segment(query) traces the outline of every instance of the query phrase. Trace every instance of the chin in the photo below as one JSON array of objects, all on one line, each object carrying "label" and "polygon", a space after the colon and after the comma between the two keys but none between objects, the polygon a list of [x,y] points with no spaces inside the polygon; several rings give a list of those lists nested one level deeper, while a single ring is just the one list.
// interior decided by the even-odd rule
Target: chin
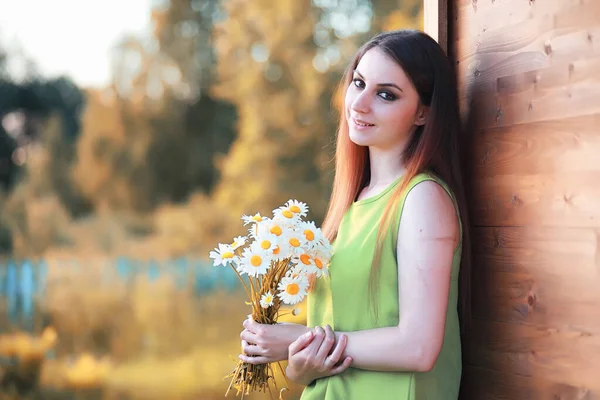
[{"label": "chin", "polygon": [[352,129],[349,133],[349,137],[350,141],[359,146],[363,146],[367,147],[371,145],[372,145],[372,140],[364,135],[357,132],[352,132]]}]

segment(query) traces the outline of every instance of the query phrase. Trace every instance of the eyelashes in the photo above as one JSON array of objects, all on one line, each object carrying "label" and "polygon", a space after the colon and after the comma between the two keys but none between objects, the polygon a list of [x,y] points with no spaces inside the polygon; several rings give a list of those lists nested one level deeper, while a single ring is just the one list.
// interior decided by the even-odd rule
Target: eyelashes
[{"label": "eyelashes", "polygon": [[[380,91],[376,93],[380,98],[386,101],[393,101],[397,99],[397,96],[388,91]],[[353,78],[352,83],[355,87],[362,90],[366,87],[365,83],[362,79],[358,78]]]}]

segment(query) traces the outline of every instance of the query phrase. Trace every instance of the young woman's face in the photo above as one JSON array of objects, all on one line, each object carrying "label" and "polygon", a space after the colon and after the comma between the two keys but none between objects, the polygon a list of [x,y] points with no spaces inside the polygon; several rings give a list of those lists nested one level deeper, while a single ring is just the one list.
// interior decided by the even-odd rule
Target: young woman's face
[{"label": "young woman's face", "polygon": [[358,145],[387,149],[403,146],[416,127],[424,123],[424,119],[416,90],[400,66],[378,48],[372,48],[364,54],[353,74],[352,80],[347,90],[345,98],[345,107],[350,139]]}]

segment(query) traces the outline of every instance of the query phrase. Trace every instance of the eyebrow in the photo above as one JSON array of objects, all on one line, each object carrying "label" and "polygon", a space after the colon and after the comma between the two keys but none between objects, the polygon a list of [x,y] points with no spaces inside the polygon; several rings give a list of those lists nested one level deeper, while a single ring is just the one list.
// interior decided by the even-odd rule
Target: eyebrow
[{"label": "eyebrow", "polygon": [[[401,92],[403,92],[403,90],[397,85],[393,83],[380,83],[376,85],[380,87],[391,87],[395,88]],[[365,79],[361,73],[356,69],[354,71],[358,76],[364,80]]]}]

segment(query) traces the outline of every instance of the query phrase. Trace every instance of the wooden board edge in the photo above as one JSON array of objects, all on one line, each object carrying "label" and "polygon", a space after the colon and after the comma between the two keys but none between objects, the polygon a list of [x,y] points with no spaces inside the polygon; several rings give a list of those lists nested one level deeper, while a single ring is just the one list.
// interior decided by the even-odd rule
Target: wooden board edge
[{"label": "wooden board edge", "polygon": [[449,35],[448,29],[449,25],[448,0],[424,0],[424,31],[439,43],[443,50],[448,54],[449,45],[448,41]]}]

